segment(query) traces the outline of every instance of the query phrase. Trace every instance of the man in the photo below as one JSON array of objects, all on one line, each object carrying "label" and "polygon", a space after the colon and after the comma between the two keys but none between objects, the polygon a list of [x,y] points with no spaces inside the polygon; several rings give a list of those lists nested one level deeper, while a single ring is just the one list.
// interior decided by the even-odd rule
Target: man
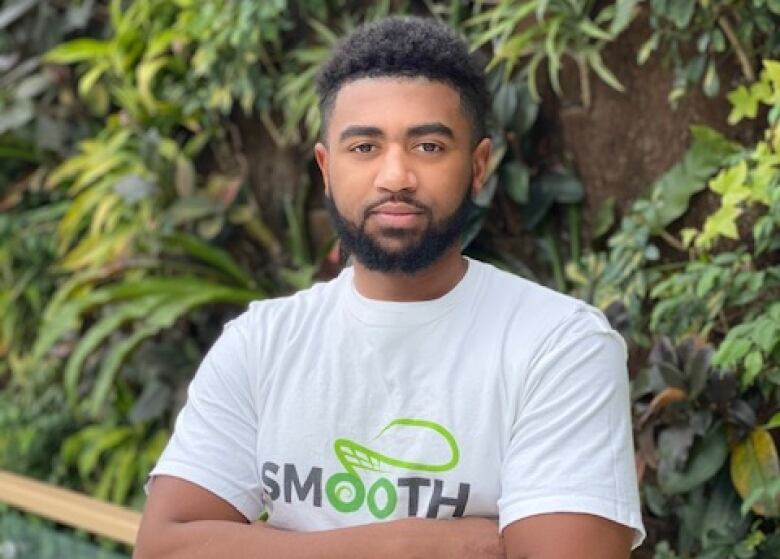
[{"label": "man", "polygon": [[458,242],[468,205],[485,181],[491,145],[484,132],[487,96],[481,70],[470,60],[465,43],[442,25],[429,20],[392,18],[358,29],[341,44],[319,75],[323,139],[315,148],[330,211],[344,248],[354,260],[336,279],[289,297],[254,303],[226,328],[196,373],[173,437],[153,473],[135,557],[322,558],[449,558],[624,559],[643,536],[633,462],[624,344],[598,311],[580,302],[460,255]]}]

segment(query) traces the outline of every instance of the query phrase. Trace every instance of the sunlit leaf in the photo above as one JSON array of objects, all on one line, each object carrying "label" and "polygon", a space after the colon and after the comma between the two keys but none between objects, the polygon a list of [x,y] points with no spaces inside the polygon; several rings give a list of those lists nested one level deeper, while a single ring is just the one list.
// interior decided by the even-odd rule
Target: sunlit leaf
[{"label": "sunlit leaf", "polygon": [[[771,481],[780,478],[780,464],[776,447],[770,434],[765,429],[756,429],[747,438],[736,445],[732,452],[730,466],[731,477],[735,487],[739,493],[744,499],[757,490],[765,489]],[[757,500],[752,506],[753,512],[757,515],[775,517],[780,516],[780,505],[776,497]]]}]

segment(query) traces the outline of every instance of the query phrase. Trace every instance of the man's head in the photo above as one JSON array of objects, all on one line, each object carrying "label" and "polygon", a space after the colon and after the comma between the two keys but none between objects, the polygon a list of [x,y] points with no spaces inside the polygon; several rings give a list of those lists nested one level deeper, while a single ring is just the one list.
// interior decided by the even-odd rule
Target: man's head
[{"label": "man's head", "polygon": [[315,155],[323,175],[329,207],[344,247],[363,265],[376,271],[413,273],[432,264],[459,239],[472,195],[482,188],[491,146],[483,131],[488,97],[481,69],[471,60],[466,43],[444,25],[428,19],[395,17],[361,27],[344,39],[318,77],[322,116],[322,142],[315,147]]}]

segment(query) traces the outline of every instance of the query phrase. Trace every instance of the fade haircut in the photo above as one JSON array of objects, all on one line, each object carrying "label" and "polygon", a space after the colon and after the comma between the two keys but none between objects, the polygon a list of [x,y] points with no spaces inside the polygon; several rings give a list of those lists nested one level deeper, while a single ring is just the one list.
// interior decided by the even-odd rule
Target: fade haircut
[{"label": "fade haircut", "polygon": [[483,69],[470,53],[465,40],[444,24],[430,18],[394,16],[358,27],[337,45],[330,58],[320,70],[317,79],[320,112],[322,121],[321,134],[324,139],[337,94],[344,85],[357,79],[369,77],[421,77],[447,84],[459,94],[464,112],[470,120],[475,144],[487,135],[485,121],[487,113],[488,98]]}]

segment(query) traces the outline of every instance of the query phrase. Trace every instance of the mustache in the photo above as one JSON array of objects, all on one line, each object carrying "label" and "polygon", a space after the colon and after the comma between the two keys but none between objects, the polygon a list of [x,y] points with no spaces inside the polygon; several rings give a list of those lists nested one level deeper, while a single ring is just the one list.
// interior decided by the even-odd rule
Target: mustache
[{"label": "mustache", "polygon": [[416,208],[430,217],[432,213],[431,209],[427,206],[408,194],[401,192],[384,197],[367,205],[364,210],[364,218],[366,218],[381,205],[388,203],[402,203]]}]

